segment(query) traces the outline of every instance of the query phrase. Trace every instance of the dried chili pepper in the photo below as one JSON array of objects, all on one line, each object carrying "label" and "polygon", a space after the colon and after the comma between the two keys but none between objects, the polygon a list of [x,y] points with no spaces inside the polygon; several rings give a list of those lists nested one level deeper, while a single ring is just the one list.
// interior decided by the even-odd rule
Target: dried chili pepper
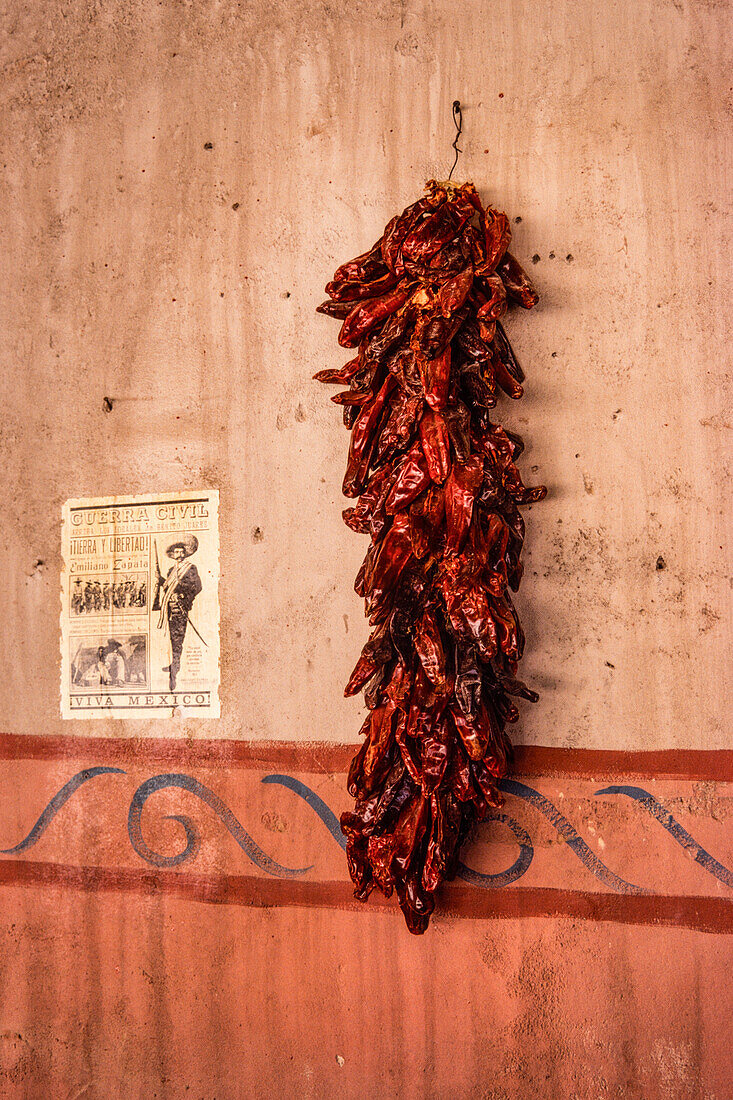
[{"label": "dried chili pepper", "polygon": [[340,818],[356,897],[365,900],[376,885],[386,896],[396,892],[410,932],[425,932],[440,884],[455,875],[460,847],[474,822],[502,803],[497,783],[506,772],[510,749],[504,726],[520,717],[511,697],[538,698],[515,676],[525,640],[509,591],[519,587],[524,524],[518,507],[543,498],[545,487],[525,488],[514,461],[524,448],[521,439],[488,419],[499,389],[513,399],[522,397],[524,376],[500,320],[513,302],[529,309],[538,301],[534,287],[508,248],[511,235],[507,215],[483,205],[473,185],[429,182],[425,196],[392,220],[371,250],[338,268],[318,312],[343,320],[338,342],[359,352],[343,369],[319,371],[317,380],[349,387],[334,397],[352,434],[343,493],[360,499],[343,514],[351,530],[370,535],[370,546],[355,583],[373,629],[346,687],[347,696],[364,690],[369,713],[361,731],[365,739],[350,768],[347,786],[357,804]]}]

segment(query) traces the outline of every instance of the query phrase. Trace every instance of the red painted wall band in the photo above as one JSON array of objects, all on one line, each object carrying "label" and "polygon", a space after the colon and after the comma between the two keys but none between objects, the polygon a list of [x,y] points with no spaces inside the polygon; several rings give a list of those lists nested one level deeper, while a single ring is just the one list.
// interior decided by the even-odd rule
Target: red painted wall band
[{"label": "red painted wall band", "polygon": [[[97,764],[120,764],[154,766],[253,768],[283,768],[312,773],[345,773],[358,744],[348,744],[216,740],[138,739],[6,734],[0,734],[0,759],[31,760],[64,760]],[[588,778],[664,778],[701,781],[733,782],[733,750],[702,751],[677,749],[633,752],[545,747],[537,745],[515,746],[515,761],[511,774]]]},{"label": "red painted wall band", "polygon": [[[0,885],[22,887],[63,887],[94,892],[129,892],[151,896],[171,896],[204,903],[262,907],[287,906],[328,908],[368,913],[377,910],[400,914],[394,899],[386,900],[375,891],[367,905],[354,900],[351,883],[336,881],[310,883],[250,876],[195,875],[146,870],[82,867],[47,862],[0,860]],[[639,925],[671,926],[709,933],[733,933],[733,901],[724,898],[692,896],[641,896],[516,887],[490,892],[463,885],[451,885],[442,892],[440,910],[433,919],[440,921],[443,915],[477,919],[568,918]]]}]

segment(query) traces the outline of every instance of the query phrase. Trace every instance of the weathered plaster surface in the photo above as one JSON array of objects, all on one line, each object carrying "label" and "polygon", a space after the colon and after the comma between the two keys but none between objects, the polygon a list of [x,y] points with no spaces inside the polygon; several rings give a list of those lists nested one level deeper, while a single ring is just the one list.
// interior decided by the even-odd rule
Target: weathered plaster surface
[{"label": "weathered plaster surface", "polygon": [[[730,652],[729,581],[725,552],[728,442],[731,422],[727,368],[729,248],[730,5],[656,0],[610,5],[561,0],[539,5],[512,0],[452,2],[105,4],[77,0],[70,4],[8,4],[3,32],[2,309],[3,616],[0,620],[0,686],[3,727],[18,732],[73,731],[58,719],[59,506],[69,496],[216,486],[222,493],[223,716],[219,724],[129,723],[122,733],[346,740],[359,728],[358,704],[341,700],[341,688],[367,634],[360,603],[350,588],[366,543],[342,526],[340,489],[348,439],[324,389],[309,381],[315,369],[340,362],[335,323],[313,314],[334,265],[369,245],[392,214],[419,195],[425,178],[448,171],[454,96],[464,103],[465,135],[460,171],[515,219],[515,250],[536,277],[542,304],[509,324],[528,374],[527,398],[499,409],[503,420],[527,436],[526,477],[549,484],[551,497],[528,516],[527,574],[521,604],[529,640],[525,671],[543,698],[525,713],[519,735],[525,741],[586,747],[724,746],[727,736],[723,704]],[[105,734],[109,723],[76,723],[75,734]]]},{"label": "weathered plaster surface", "polygon": [[[335,324],[313,313],[340,261],[370,245],[391,215],[450,167],[451,100],[464,102],[465,137],[459,172],[513,217],[516,254],[531,267],[542,303],[509,323],[528,375],[527,398],[500,415],[527,443],[527,481],[546,481],[551,496],[528,516],[527,566],[520,602],[529,639],[525,677],[543,693],[517,735],[529,743],[593,748],[721,748],[728,744],[729,654],[730,4],[716,0],[331,0],[330,3],[9,1],[2,12],[0,728],[11,733],[344,740],[356,735],[360,708],[340,691],[367,634],[360,603],[350,588],[365,546],[339,519],[347,437],[314,370],[340,363]],[[423,940],[411,940],[397,915],[218,906],[151,895],[3,886],[0,940],[0,1091],[4,1096],[89,1098],[428,1097],[431,1100],[724,1100],[730,1096],[730,938],[677,929],[583,923],[569,920],[467,921],[439,913]],[[62,722],[57,716],[60,504],[67,497],[213,486],[221,490],[222,720],[211,722]],[[100,850],[110,865],[144,866],[129,853],[123,805],[77,799],[32,852],[74,864]],[[13,843],[78,765],[64,759],[27,766],[4,761],[0,785],[3,845]],[[564,805],[590,844],[636,874],[650,866],[628,807],[597,821],[595,803]],[[221,850],[221,868],[240,873],[229,836],[199,807],[206,846],[194,874]],[[699,818],[687,823],[722,858],[719,814],[707,789],[700,788]],[[675,862],[688,857],[651,822],[664,889],[674,892]],[[289,849],[279,820],[244,805],[256,837],[268,830]],[[661,794],[685,822],[698,804]],[[199,772],[227,798],[230,777]],[[559,886],[586,889],[582,867]],[[555,834],[538,830],[538,847],[558,846]],[[161,798],[144,827],[161,828]]]},{"label": "weathered plaster surface", "polygon": [[[79,901],[54,890],[39,894],[9,891],[0,931],[9,949],[4,990],[4,1032],[0,1038],[0,1076],[12,1097],[75,1096],[99,1100],[135,1097],[316,1100],[334,1097],[437,1100],[728,1100],[733,1069],[723,1026],[732,1011],[730,983],[721,978],[730,958],[714,937],[668,929],[638,929],[563,921],[473,922],[458,925],[438,919],[425,939],[409,939],[399,919],[380,914],[222,908],[166,900],[88,895],[84,900],[84,923],[78,922]],[[70,984],[56,965],[56,936],[77,979]],[[38,907],[52,897],[55,907],[54,933],[38,917]],[[34,980],[35,1014],[29,1015],[23,992],[27,974]]]}]

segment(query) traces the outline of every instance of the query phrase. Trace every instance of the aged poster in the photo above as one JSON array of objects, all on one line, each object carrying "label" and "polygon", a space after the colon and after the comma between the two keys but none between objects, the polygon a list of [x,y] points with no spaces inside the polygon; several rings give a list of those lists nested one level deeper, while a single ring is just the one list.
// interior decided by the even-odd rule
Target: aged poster
[{"label": "aged poster", "polygon": [[218,494],[217,490],[152,495],[68,500],[63,507],[62,539],[61,684],[62,718],[163,718],[182,712],[203,717],[219,717],[219,600]]}]

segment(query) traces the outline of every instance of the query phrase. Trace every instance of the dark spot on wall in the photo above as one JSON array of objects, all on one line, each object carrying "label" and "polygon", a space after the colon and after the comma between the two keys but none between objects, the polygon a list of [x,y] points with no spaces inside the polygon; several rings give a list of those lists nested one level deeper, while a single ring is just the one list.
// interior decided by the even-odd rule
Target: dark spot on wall
[{"label": "dark spot on wall", "polygon": [[663,556],[659,555],[656,561],[656,570],[660,571],[666,569],[666,562]]},{"label": "dark spot on wall", "polygon": [[282,833],[288,831],[288,823],[282,816],[275,811],[265,811],[261,816],[262,825],[271,832]]},{"label": "dark spot on wall", "polygon": [[105,413],[109,413],[113,410],[114,400],[107,396],[104,395],[102,405],[103,410]]},{"label": "dark spot on wall", "polygon": [[522,221],[522,217],[520,216],[516,216],[514,220],[515,224],[520,224]]},{"label": "dark spot on wall", "polygon": [[605,661],[605,665],[609,668],[611,669],[615,669],[615,665],[609,661]]},{"label": "dark spot on wall", "polygon": [[555,253],[554,252],[550,252],[549,254],[549,258],[552,259],[556,258],[555,257]]},{"label": "dark spot on wall", "polygon": [[557,353],[558,352],[554,351],[551,354],[552,359],[557,357]]},{"label": "dark spot on wall", "polygon": [[702,625],[699,626],[699,633],[705,633],[712,628],[715,624],[720,621],[721,616],[706,604],[699,610],[703,620]]},{"label": "dark spot on wall", "polygon": [[255,526],[252,530],[251,534],[251,538],[253,543],[261,543],[264,539],[264,533],[259,526]]},{"label": "dark spot on wall", "polygon": [[532,257],[532,263],[535,264],[539,263],[541,258],[539,254],[535,253]]},{"label": "dark spot on wall", "polygon": [[574,257],[573,256],[572,254],[568,254],[566,257],[566,262],[573,262]]},{"label": "dark spot on wall", "polygon": [[212,150],[213,148],[213,143],[211,142],[206,142],[203,146],[205,150]]},{"label": "dark spot on wall", "polygon": [[231,207],[234,211],[238,210],[240,206],[240,202],[234,202]]}]

